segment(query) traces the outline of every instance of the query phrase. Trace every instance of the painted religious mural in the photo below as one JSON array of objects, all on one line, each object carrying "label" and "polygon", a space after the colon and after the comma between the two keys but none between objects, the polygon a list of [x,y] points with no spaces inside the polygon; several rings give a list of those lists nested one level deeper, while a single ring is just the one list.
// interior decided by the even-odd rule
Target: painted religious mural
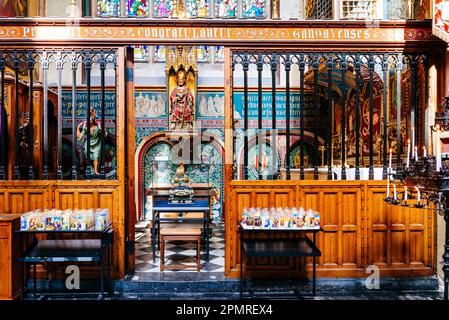
[{"label": "painted religious mural", "polygon": [[18,16],[26,17],[27,15],[27,0],[3,0],[1,1],[0,2],[0,16],[7,17],[20,17]]}]

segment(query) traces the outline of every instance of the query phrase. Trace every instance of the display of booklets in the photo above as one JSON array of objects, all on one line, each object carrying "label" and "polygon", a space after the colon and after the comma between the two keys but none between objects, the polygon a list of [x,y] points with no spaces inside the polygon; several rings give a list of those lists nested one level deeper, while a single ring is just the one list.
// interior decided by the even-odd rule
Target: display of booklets
[{"label": "display of booklets", "polygon": [[320,229],[320,213],[309,208],[307,211],[301,207],[299,208],[270,208],[272,209],[264,208],[243,208],[241,225],[246,229],[276,229],[280,230],[303,229]]},{"label": "display of booklets", "polygon": [[73,209],[62,210],[54,209],[47,209],[43,211],[37,210],[28,212],[21,215],[21,231],[87,231],[94,230],[101,231],[110,224],[110,214],[108,209]]}]

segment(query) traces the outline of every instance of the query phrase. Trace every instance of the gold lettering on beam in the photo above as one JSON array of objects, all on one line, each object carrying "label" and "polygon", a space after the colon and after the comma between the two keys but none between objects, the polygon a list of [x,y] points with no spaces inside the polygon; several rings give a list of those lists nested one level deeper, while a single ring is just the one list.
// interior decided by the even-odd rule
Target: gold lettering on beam
[{"label": "gold lettering on beam", "polygon": [[88,42],[97,40],[114,42],[138,40],[143,38],[155,41],[199,39],[206,41],[246,41],[250,42],[271,41],[285,41],[294,40],[317,41],[323,40],[336,41],[386,41],[384,42],[410,40],[421,41],[438,39],[432,35],[430,28],[420,28],[349,28],[345,29],[312,27],[308,28],[295,28],[267,27],[263,28],[243,27],[175,27],[157,26],[153,27],[147,26],[132,27],[118,26],[103,27],[89,26],[1,26],[0,31],[0,41],[14,41],[24,39],[39,41],[63,41],[80,40]]}]

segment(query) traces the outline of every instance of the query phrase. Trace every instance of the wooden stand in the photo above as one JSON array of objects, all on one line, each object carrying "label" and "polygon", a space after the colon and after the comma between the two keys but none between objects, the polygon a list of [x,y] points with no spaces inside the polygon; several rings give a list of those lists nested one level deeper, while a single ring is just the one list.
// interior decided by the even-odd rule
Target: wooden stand
[{"label": "wooden stand", "polygon": [[197,241],[197,251],[196,268],[198,273],[200,270],[200,253],[201,231],[199,228],[165,228],[160,230],[161,241],[160,260],[160,271],[162,272],[166,269],[171,268],[169,269],[191,268],[190,266],[180,265],[182,264],[165,266],[165,260],[164,256],[165,246],[165,241]]}]

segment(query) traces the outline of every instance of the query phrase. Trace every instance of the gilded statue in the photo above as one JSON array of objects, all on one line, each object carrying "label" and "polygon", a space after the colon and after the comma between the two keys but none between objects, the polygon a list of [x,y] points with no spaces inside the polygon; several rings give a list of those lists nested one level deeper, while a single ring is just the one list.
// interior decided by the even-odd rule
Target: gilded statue
[{"label": "gilded statue", "polygon": [[187,86],[187,73],[183,70],[179,70],[176,75],[176,79],[177,87],[171,92],[170,97],[170,112],[169,116],[170,124],[170,130],[192,130],[193,126],[193,119],[194,101],[194,97],[191,91]]}]

